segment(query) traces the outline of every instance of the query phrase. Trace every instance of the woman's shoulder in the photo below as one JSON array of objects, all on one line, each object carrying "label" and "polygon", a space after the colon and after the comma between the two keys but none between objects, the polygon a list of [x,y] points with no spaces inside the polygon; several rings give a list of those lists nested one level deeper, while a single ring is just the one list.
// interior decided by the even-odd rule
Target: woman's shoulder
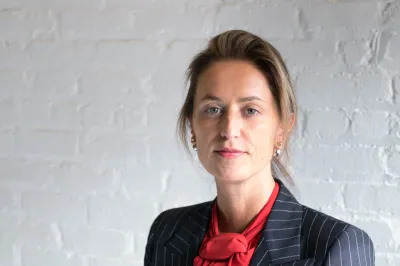
[{"label": "woman's shoulder", "polygon": [[206,201],[199,203],[178,207],[170,208],[163,211],[158,214],[152,223],[150,229],[150,234],[158,234],[163,235],[163,231],[173,231],[177,228],[179,224],[185,221],[190,218],[195,221],[199,219],[206,220],[211,209],[213,201]]},{"label": "woman's shoulder", "polygon": [[357,233],[362,231],[366,234],[362,229],[350,223],[333,216],[321,211],[312,208],[302,204],[303,211],[302,226],[303,235],[304,233],[311,234],[315,234],[318,236],[319,231],[327,231],[333,236],[337,236],[345,231],[351,230],[352,231],[356,231]]},{"label": "woman's shoulder", "polygon": [[369,261],[374,260],[374,248],[373,243],[369,235],[362,229],[355,225],[304,205],[302,205],[303,210],[303,214],[301,230],[301,240],[303,252],[307,254],[307,256],[326,258],[337,257],[337,254],[347,256],[353,260],[357,260],[357,262],[361,262],[365,261],[366,265],[370,265]]}]

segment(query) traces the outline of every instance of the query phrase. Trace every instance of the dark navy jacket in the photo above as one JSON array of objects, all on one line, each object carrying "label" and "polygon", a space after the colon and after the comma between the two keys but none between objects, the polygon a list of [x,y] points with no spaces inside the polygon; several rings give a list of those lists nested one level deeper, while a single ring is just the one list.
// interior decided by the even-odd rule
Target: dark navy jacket
[{"label": "dark navy jacket", "polygon": [[[280,190],[271,212],[264,227],[258,244],[251,261],[251,266],[268,265],[282,265],[305,266],[317,265],[366,266],[375,265],[374,245],[366,232],[352,225],[300,204],[280,180],[276,180],[280,185]],[[170,266],[193,265],[194,258],[197,254],[203,238],[208,228],[213,200],[199,204],[166,210],[157,216],[151,226],[147,241],[144,262],[145,266],[156,265]]]}]

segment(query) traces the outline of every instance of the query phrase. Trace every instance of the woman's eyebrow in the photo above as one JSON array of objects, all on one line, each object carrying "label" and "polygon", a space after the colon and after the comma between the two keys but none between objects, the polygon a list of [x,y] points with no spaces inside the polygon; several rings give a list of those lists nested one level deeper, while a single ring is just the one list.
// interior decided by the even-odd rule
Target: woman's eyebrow
[{"label": "woman's eyebrow", "polygon": [[[262,101],[263,101],[262,99],[256,96],[251,96],[247,97],[241,98],[237,101],[242,102],[247,102],[255,100]],[[210,100],[214,100],[220,102],[222,102],[222,100],[216,96],[207,94],[201,100],[201,101]]]},{"label": "woman's eyebrow", "polygon": [[239,102],[247,102],[255,100],[262,101],[263,101],[262,99],[256,96],[248,96],[250,97],[241,98],[240,97]]},{"label": "woman's eyebrow", "polygon": [[201,99],[201,103],[203,101],[209,100],[213,100],[217,101],[222,102],[222,100],[216,96],[211,95],[207,94]]}]

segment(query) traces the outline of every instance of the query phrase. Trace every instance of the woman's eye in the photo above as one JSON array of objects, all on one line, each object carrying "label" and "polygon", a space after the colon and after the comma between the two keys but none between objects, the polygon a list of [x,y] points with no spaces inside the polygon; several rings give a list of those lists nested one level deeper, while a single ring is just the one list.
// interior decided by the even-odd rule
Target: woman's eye
[{"label": "woman's eye", "polygon": [[256,109],[252,108],[247,108],[246,110],[247,114],[252,115],[254,115],[258,113],[258,111]]},{"label": "woman's eye", "polygon": [[207,109],[206,112],[206,113],[211,114],[216,114],[221,110],[219,108],[215,107],[211,107]]}]

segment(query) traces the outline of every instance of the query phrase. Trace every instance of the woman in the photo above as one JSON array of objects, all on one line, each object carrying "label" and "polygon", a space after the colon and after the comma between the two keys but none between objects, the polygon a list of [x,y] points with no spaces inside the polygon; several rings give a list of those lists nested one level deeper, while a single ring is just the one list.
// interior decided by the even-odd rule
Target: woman
[{"label": "woman", "polygon": [[194,58],[188,69],[189,88],[185,102],[181,110],[178,126],[183,141],[187,149],[186,134],[189,127],[191,131],[193,147],[205,169],[215,177],[217,196],[214,200],[194,205],[166,210],[155,219],[151,227],[146,246],[145,265],[351,265],[374,265],[374,248],[370,237],[359,228],[298,203],[277,175],[284,177],[288,183],[292,182],[281,161],[282,155],[287,153],[288,140],[295,124],[297,110],[295,98],[287,69],[278,51],[270,44],[259,37],[245,31],[231,30],[215,36],[209,43],[208,47]]}]

